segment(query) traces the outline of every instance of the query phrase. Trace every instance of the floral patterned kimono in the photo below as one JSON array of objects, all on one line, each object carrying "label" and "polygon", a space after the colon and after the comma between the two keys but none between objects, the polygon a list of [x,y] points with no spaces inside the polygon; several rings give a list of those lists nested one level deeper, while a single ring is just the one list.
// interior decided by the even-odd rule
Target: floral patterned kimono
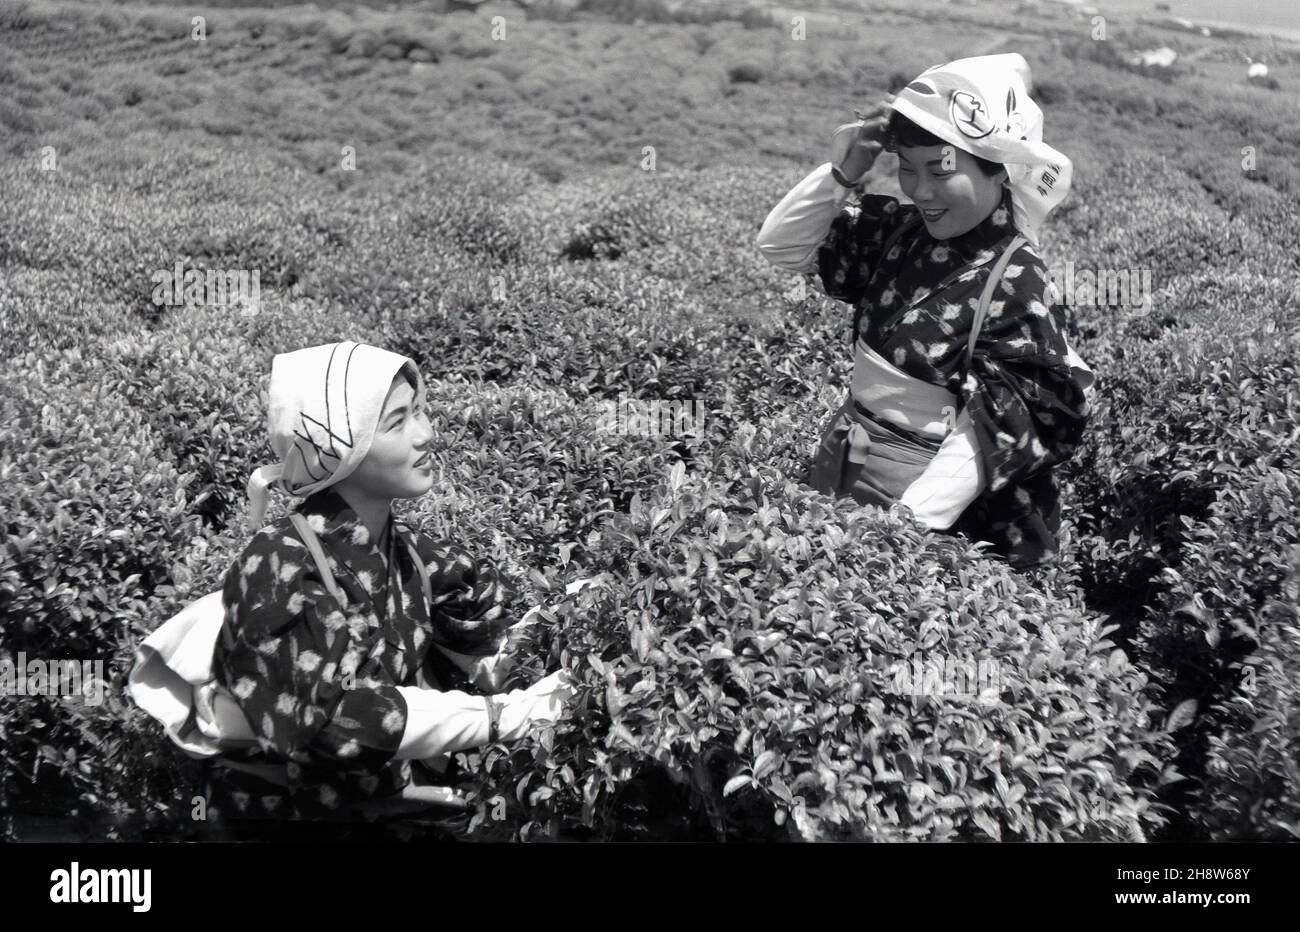
[{"label": "floral patterned kimono", "polygon": [[826,294],[856,305],[860,315],[856,339],[910,376],[943,387],[960,397],[973,425],[987,485],[953,528],[990,543],[1019,567],[1040,563],[1054,555],[1060,519],[1059,491],[1051,468],[1069,459],[1081,441],[1090,409],[1084,393],[1093,377],[1067,346],[1064,308],[1049,301],[1047,267],[1033,246],[1025,243],[1012,255],[978,338],[969,375],[961,379],[962,356],[991,263],[1015,235],[1008,196],[1004,193],[1003,204],[963,236],[935,241],[919,223],[882,257],[881,250],[894,229],[914,218],[918,209],[887,196],[866,194],[836,216],[815,260]]},{"label": "floral patterned kimono", "polygon": [[[328,487],[306,498],[299,507],[318,537],[347,606],[341,607],[325,588],[311,556],[286,517],[259,531],[226,576],[223,594],[227,620],[213,660],[216,678],[236,699],[257,736],[257,749],[225,757],[212,776],[208,809],[218,818],[273,820],[351,819],[351,804],[398,793],[412,779],[411,762],[394,760],[406,723],[406,708],[396,686],[414,686],[421,671],[442,689],[467,688],[432,645],[436,642],[460,653],[485,656],[498,651],[507,623],[503,606],[513,594],[491,564],[476,561],[460,546],[414,534],[418,552],[427,567],[432,590],[432,612],[426,608],[422,584],[394,519],[382,551],[353,510],[337,492]],[[261,778],[266,770],[283,773],[287,787]]]},{"label": "floral patterned kimono", "polygon": [[[901,433],[916,438],[886,456],[923,456],[932,462],[898,498],[931,527],[964,532],[973,539],[989,541],[1016,566],[1032,566],[1053,557],[1060,520],[1059,492],[1051,469],[1069,458],[1080,443],[1090,410],[1086,394],[1094,375],[1066,342],[1064,308],[1049,301],[1047,268],[1035,248],[1027,242],[1013,251],[976,342],[969,373],[962,377],[966,347],[981,294],[996,261],[1016,235],[1009,191],[986,219],[961,236],[936,241],[919,220],[917,208],[887,196],[864,193],[850,200],[850,190],[833,180],[830,161],[816,168],[770,212],[757,243],[771,263],[792,271],[818,275],[827,295],[855,305],[854,372],[850,401],[862,414],[881,421],[862,399],[881,394],[882,379],[892,380],[897,410],[917,407],[916,398],[950,395],[960,413],[955,425],[904,423]],[[846,426],[842,413],[828,431],[808,479],[818,488],[828,459],[833,474],[836,450],[828,438]],[[885,255],[881,254],[893,233],[907,226]]]}]

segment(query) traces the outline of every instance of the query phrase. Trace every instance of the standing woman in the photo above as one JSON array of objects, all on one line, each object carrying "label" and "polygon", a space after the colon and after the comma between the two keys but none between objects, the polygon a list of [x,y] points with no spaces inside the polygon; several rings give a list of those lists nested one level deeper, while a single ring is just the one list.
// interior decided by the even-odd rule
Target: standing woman
[{"label": "standing woman", "polygon": [[[837,131],[830,161],[811,172],[768,215],[756,243],[771,263],[797,273],[818,273],[828,295],[855,305],[854,368],[849,396],[826,428],[806,481],[820,491],[886,507],[900,501],[926,526],[989,541],[1017,567],[1030,567],[1050,559],[1056,551],[1061,506],[1052,468],[1072,457],[1087,422],[1093,373],[1066,343],[1064,310],[1055,305],[1037,239],[1044,219],[1069,191],[1073,167],[1068,158],[1042,142],[1042,110],[1029,98],[1029,64],[1017,53],[957,60],[925,71],[881,109]],[[883,147],[898,153],[898,185],[913,204],[859,190],[863,178]],[[993,291],[967,370],[966,357],[981,294],[995,272]]]}]

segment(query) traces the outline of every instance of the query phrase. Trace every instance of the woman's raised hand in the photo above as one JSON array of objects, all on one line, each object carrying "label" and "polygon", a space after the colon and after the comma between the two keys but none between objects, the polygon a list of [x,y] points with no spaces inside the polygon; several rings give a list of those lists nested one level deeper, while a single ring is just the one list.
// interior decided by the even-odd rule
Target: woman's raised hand
[{"label": "woman's raised hand", "polygon": [[883,102],[861,113],[859,121],[840,125],[832,137],[831,160],[845,178],[854,182],[860,181],[883,149],[889,114],[888,106]]}]

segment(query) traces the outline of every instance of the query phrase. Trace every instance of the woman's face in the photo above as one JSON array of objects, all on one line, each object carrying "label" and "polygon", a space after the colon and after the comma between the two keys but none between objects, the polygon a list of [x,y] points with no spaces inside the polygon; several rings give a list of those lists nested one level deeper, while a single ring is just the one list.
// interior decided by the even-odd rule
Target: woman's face
[{"label": "woman's face", "polygon": [[431,451],[434,434],[425,410],[425,398],[416,396],[415,389],[400,375],[393,380],[369,451],[357,469],[343,482],[373,499],[413,498],[425,494],[432,488],[434,476]]},{"label": "woman's face", "polygon": [[928,232],[935,239],[948,239],[966,233],[988,217],[1001,202],[1005,170],[992,177],[987,177],[969,153],[954,146],[944,144],[926,147],[898,147],[897,154],[899,159],[898,178],[900,188],[920,209]]}]

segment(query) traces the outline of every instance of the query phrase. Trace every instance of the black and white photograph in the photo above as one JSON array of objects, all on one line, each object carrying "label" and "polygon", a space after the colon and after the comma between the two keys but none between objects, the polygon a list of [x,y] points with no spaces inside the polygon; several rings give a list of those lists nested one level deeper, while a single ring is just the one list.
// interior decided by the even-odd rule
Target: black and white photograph
[{"label": "black and white photograph", "polygon": [[[1078,881],[1099,901],[1231,907],[1251,903],[1249,863],[1223,853],[1300,842],[1300,5],[1292,0],[314,0],[0,0],[0,838],[50,851],[250,851],[280,845],[567,843],[633,852],[660,843],[958,843],[973,852],[1123,850],[1120,866]],[[148,906],[145,890],[62,855],[39,900]],[[1162,845],[1193,846],[1218,860],[1160,857]]]}]

